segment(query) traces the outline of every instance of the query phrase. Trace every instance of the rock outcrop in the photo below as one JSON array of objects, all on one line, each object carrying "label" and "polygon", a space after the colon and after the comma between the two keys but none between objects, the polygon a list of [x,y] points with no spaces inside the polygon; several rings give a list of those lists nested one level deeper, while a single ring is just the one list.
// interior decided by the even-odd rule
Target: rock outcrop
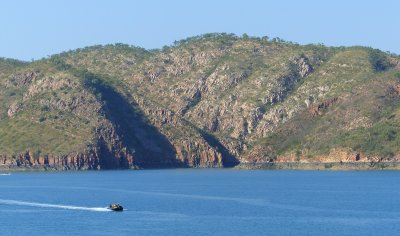
[{"label": "rock outcrop", "polygon": [[321,102],[323,103],[309,105],[307,110],[309,114],[313,117],[317,116],[322,114],[322,111],[328,108],[334,104],[337,103],[339,98],[337,97],[331,99]]}]

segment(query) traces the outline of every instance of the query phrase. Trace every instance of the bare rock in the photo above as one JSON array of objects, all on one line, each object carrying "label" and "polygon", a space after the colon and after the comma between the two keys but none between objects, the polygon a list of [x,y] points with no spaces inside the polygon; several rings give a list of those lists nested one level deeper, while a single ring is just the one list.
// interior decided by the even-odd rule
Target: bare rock
[{"label": "bare rock", "polygon": [[21,72],[20,72],[13,75],[12,76],[8,81],[7,86],[13,85],[17,87],[21,87],[25,86],[29,84],[36,79],[38,75],[37,73],[30,70],[27,71]]},{"label": "bare rock", "polygon": [[17,102],[13,103],[13,104],[9,106],[9,108],[7,112],[8,117],[10,117],[10,118],[15,116],[21,108],[22,106],[22,104],[18,102]]}]

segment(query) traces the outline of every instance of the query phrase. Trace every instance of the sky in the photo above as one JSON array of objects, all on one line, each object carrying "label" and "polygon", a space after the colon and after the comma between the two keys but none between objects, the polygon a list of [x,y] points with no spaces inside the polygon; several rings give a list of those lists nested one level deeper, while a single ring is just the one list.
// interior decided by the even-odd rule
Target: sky
[{"label": "sky", "polygon": [[124,43],[149,49],[160,48],[165,45],[171,45],[175,40],[206,33],[219,32],[234,33],[238,35],[245,33],[251,36],[262,36],[277,37],[302,44],[321,43],[330,46],[350,46],[357,45],[368,46],[390,52],[400,54],[400,0],[304,0],[300,1],[292,0],[197,0],[146,0],[140,1],[126,0],[3,0],[0,3],[0,57],[5,57],[29,61],[72,49],[99,44]]}]

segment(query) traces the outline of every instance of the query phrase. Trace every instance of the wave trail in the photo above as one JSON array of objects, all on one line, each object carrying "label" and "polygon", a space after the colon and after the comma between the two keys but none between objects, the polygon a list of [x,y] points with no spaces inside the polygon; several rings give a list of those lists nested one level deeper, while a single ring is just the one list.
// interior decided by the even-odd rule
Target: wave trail
[{"label": "wave trail", "polygon": [[104,207],[87,207],[75,206],[67,205],[49,204],[33,202],[20,201],[16,200],[12,200],[0,199],[0,204],[11,205],[27,206],[36,207],[51,208],[55,208],[73,210],[93,211],[98,212],[105,212],[112,211]]}]

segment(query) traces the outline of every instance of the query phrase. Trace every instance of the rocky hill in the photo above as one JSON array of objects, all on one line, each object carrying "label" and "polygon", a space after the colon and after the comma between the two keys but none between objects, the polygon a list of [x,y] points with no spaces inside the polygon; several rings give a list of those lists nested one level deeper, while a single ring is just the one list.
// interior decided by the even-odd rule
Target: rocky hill
[{"label": "rocky hill", "polygon": [[365,163],[400,163],[400,57],[365,47],[326,47],[322,45],[300,45],[276,39],[244,37],[221,33],[204,35],[182,40],[158,50],[147,50],[122,44],[89,47],[63,53],[29,63],[0,58],[0,168],[77,169],[111,169],[173,167],[220,167],[269,165],[277,163]]}]

